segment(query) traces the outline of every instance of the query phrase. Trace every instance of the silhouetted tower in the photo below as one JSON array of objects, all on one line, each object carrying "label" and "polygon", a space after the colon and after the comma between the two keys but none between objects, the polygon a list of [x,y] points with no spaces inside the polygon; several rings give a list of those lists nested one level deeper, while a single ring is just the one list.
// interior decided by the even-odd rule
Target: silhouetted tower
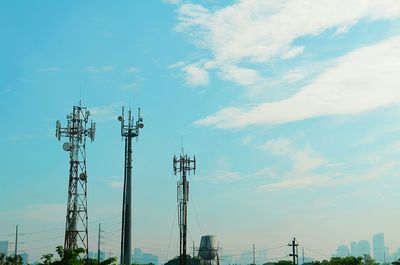
[{"label": "silhouetted tower", "polygon": [[87,126],[90,114],[86,107],[78,106],[73,106],[73,111],[67,117],[67,127],[62,128],[60,121],[56,121],[56,136],[59,140],[63,137],[67,137],[68,141],[63,144],[63,149],[70,153],[69,183],[65,234],[64,248],[68,250],[73,250],[79,247],[84,248],[86,253],[86,257],[88,257],[88,225],[87,202],[87,182],[86,157],[86,137],[93,141],[95,137],[95,123],[91,122],[89,129]]},{"label": "silhouetted tower", "polygon": [[138,118],[136,122],[135,122],[130,109],[128,112],[127,124],[125,124],[124,109],[122,107],[122,115],[117,118],[121,123],[121,136],[125,138],[125,153],[124,176],[123,201],[122,214],[121,244],[121,264],[130,265],[131,263],[131,206],[132,172],[132,138],[139,137],[139,129],[144,128],[143,120],[140,116],[140,107],[138,113]]},{"label": "silhouetted tower", "polygon": [[295,238],[292,239],[294,240],[287,245],[291,247],[292,247],[292,254],[288,254],[293,258],[293,265],[298,265],[298,243],[297,243]]},{"label": "silhouetted tower", "polygon": [[186,265],[187,227],[187,204],[189,196],[189,183],[186,178],[192,170],[195,175],[196,165],[196,160],[194,156],[192,159],[186,155],[182,153],[178,159],[174,154],[173,161],[173,169],[175,175],[180,174],[181,178],[177,183],[177,189],[178,213],[178,222],[180,230],[180,265]]}]

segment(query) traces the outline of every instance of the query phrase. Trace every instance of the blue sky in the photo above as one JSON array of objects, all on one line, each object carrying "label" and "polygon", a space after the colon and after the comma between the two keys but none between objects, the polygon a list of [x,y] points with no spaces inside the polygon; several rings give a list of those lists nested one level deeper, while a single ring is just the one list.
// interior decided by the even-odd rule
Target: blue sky
[{"label": "blue sky", "polygon": [[[1,1],[0,6],[0,26],[2,38],[0,45],[0,137],[1,147],[0,240],[11,240],[15,225],[19,224],[22,235],[20,249],[28,251],[34,259],[62,244],[68,179],[68,156],[54,136],[55,120],[65,123],[65,117],[80,100],[90,109],[97,126],[96,140],[88,146],[90,246],[95,249],[97,223],[102,222],[105,232],[104,249],[118,255],[123,166],[123,148],[117,118],[123,106],[142,109],[145,126],[134,148],[133,245],[158,255],[162,261],[177,255],[176,178],[172,173],[172,155],[180,153],[181,141],[188,155],[196,155],[198,162],[197,175],[190,176],[191,196],[189,211],[189,240],[199,242],[201,234],[216,234],[227,255],[250,250],[254,242],[259,250],[285,245],[295,235],[303,246],[329,255],[335,251],[337,245],[359,239],[370,239],[375,232],[384,232],[390,251],[400,246],[397,229],[399,190],[400,124],[400,89],[400,6],[395,0],[365,1],[319,1],[312,4],[302,0],[184,1],[122,1],[117,4],[107,2]],[[284,248],[267,254],[272,258],[286,255],[289,250]]]}]

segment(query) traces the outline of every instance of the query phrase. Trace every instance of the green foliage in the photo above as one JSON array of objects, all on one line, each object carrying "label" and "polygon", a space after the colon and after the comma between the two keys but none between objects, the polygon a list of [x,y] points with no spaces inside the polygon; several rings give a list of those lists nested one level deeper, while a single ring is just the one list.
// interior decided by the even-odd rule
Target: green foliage
[{"label": "green foliage", "polygon": [[376,262],[373,258],[368,255],[364,255],[363,260],[363,264],[366,265],[378,265],[380,264]]},{"label": "green foliage", "polygon": [[392,265],[400,265],[400,258],[399,260],[394,261],[393,260]]},{"label": "green foliage", "polygon": [[277,265],[291,265],[294,263],[292,261],[286,260],[281,260],[277,262]]},{"label": "green foliage", "polygon": [[0,265],[21,265],[23,264],[23,260],[21,256],[20,255],[12,256],[6,256],[5,254],[1,253],[0,256]]},{"label": "green foliage", "polygon": [[357,257],[349,256],[351,257],[339,258],[341,257],[336,257],[332,258],[329,265],[361,265],[362,263],[362,258],[360,257],[355,258]]},{"label": "green foliage", "polygon": [[109,265],[116,264],[116,258],[110,258],[99,263],[96,259],[90,259],[82,258],[86,251],[82,248],[78,248],[74,250],[67,250],[60,246],[56,248],[57,255],[58,253],[59,259],[57,260],[53,260],[53,254],[46,254],[41,257],[42,262],[38,265]]},{"label": "green foliage", "polygon": [[[334,257],[329,260],[316,261],[304,263],[304,265],[379,265],[379,264],[375,262],[375,260],[368,255],[366,255],[362,258],[363,257],[351,257],[353,256],[342,258],[338,257]],[[286,260],[280,260],[282,261],[265,263],[262,265],[292,265],[293,263],[292,261]],[[400,259],[397,264],[391,263],[394,265],[400,265]]]},{"label": "green foliage", "polygon": [[[204,265],[199,258],[194,257],[194,258],[188,255],[187,256],[187,265]],[[166,263],[163,265],[178,265],[180,264],[179,260],[179,256],[176,257],[170,260]]]}]

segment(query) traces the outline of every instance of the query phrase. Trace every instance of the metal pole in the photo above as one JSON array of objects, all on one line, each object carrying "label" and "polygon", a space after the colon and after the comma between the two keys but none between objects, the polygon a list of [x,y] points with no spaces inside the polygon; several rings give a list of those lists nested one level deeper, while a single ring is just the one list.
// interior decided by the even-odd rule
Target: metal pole
[{"label": "metal pole", "polygon": [[295,239],[294,237],[292,244],[293,259],[293,265],[296,265],[296,261],[295,248]]},{"label": "metal pole", "polygon": [[18,225],[16,225],[16,229],[15,240],[15,250],[14,255],[16,258],[18,251]]},{"label": "metal pole", "polygon": [[97,255],[98,253],[97,258],[99,264],[100,262],[100,247],[101,231],[101,223],[99,223],[98,234],[98,251]]},{"label": "metal pole", "polygon": [[183,178],[183,182],[184,204],[184,214],[183,233],[183,265],[186,265],[186,258],[187,232],[187,197],[188,199],[187,192],[187,187],[188,183],[187,183],[185,171],[184,172]]},{"label": "metal pole", "polygon": [[123,226],[122,251],[122,255],[121,264],[130,265],[131,263],[131,181],[132,159],[132,130],[130,129],[127,136],[125,140],[126,142],[126,146],[125,169],[124,201],[123,212]]},{"label": "metal pole", "polygon": [[253,244],[253,265],[257,264],[255,262],[255,244]]}]

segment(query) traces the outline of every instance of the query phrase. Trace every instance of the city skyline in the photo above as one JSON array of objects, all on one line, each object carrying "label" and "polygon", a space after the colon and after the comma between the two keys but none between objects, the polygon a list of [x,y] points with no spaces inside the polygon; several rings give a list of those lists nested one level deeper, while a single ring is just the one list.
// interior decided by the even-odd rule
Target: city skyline
[{"label": "city skyline", "polygon": [[197,160],[196,175],[189,175],[190,193],[188,209],[188,254],[193,241],[198,245],[202,234],[216,235],[226,256],[252,251],[253,244],[273,260],[291,253],[287,244],[294,236],[304,248],[307,256],[322,259],[335,253],[338,245],[356,240],[370,238],[377,232],[384,233],[385,249],[394,254],[400,244],[398,228],[400,191],[400,125],[397,121],[400,116],[400,7],[397,0],[333,1],[279,0],[202,0],[122,1],[118,4],[100,0],[95,2],[63,1],[18,2],[7,0],[0,2],[0,28],[4,41],[0,43],[0,144],[3,150],[0,154],[0,241],[14,242],[15,225],[19,225],[19,251],[29,253],[29,260],[37,261],[43,253],[54,252],[56,246],[64,244],[69,162],[69,157],[55,137],[55,124],[80,103],[88,108],[96,125],[96,141],[86,145],[87,152],[89,251],[97,251],[97,229],[100,222],[104,231],[104,251],[119,257],[120,243],[124,149],[117,118],[123,105],[134,112],[140,106],[145,125],[133,147],[132,247],[158,256],[160,264],[177,255],[178,236],[176,190],[177,177],[173,175],[172,158],[183,151]]}]

